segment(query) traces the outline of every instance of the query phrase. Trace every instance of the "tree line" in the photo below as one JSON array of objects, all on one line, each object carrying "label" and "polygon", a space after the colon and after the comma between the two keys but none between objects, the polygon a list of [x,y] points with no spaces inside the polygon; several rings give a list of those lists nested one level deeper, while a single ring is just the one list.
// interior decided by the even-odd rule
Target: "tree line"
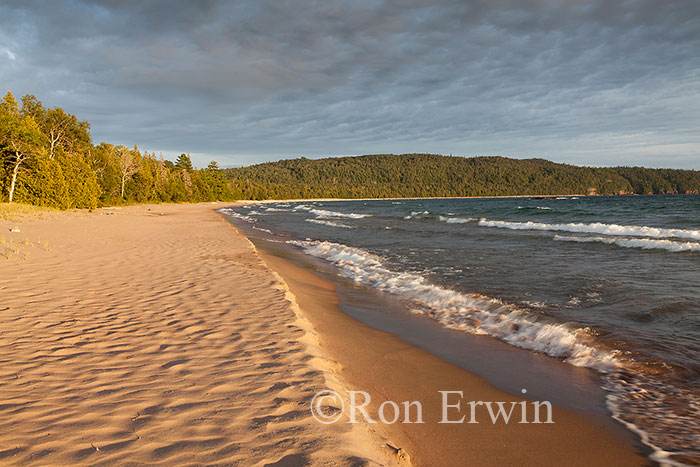
[{"label": "tree line", "polygon": [[304,158],[286,160],[230,169],[220,169],[215,161],[201,169],[194,168],[188,154],[182,154],[173,162],[139,149],[105,143],[94,145],[91,140],[89,123],[59,108],[45,108],[34,95],[26,95],[18,102],[9,91],[0,102],[0,201],[19,202],[63,208],[91,208],[103,205],[155,202],[190,202],[243,199],[434,197],[533,195],[699,193],[700,189],[700,171],[627,167],[583,167],[536,159],[519,160],[502,157],[457,157],[428,154],[372,155],[311,160]]},{"label": "tree line", "polygon": [[404,154],[400,155],[372,155],[311,160],[304,158],[285,160],[223,170],[232,182],[232,194],[240,199],[360,198],[411,197],[450,197],[532,195],[698,193],[700,189],[700,170],[651,169],[639,167],[585,167],[556,163],[542,159],[514,159],[502,157],[461,157],[426,154]]},{"label": "tree line", "polygon": [[233,199],[228,180],[214,161],[202,169],[194,168],[189,155],[183,154],[174,162],[140,149],[105,143],[94,145],[91,140],[89,123],[59,108],[45,108],[34,95],[24,95],[19,103],[9,91],[0,102],[0,202],[18,202],[62,208],[92,208],[103,205],[155,202],[195,202]]}]

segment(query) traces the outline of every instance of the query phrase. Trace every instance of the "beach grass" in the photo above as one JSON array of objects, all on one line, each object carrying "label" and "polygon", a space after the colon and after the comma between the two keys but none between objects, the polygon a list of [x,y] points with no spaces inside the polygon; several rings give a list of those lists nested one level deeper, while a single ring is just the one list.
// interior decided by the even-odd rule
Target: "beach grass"
[{"label": "beach grass", "polygon": [[54,208],[43,206],[37,206],[20,203],[0,203],[0,220],[15,220],[26,216],[39,217],[43,217],[44,214],[51,212],[58,212],[58,210]]}]

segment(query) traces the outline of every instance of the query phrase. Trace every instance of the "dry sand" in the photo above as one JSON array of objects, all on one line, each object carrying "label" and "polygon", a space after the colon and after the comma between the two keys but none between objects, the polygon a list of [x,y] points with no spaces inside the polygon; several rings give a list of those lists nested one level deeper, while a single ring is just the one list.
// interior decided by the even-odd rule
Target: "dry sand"
[{"label": "dry sand", "polygon": [[[281,259],[257,254],[252,245],[207,204],[198,205],[138,206],[119,209],[53,214],[44,219],[28,218],[14,222],[0,221],[0,268],[0,464],[23,465],[408,465],[386,443],[402,448],[416,466],[496,465],[642,465],[647,462],[633,448],[580,415],[554,408],[555,425],[439,425],[439,390],[464,390],[466,400],[517,401],[521,399],[496,390],[483,380],[384,333],[361,324],[339,311],[332,285]],[[423,400],[426,424],[412,425],[323,424],[314,421],[308,409],[312,395],[327,387],[346,394],[348,388],[366,390],[376,400]]]},{"label": "dry sand", "polygon": [[315,423],[307,407],[314,393],[329,386],[341,389],[315,347],[315,339],[278,276],[265,267],[248,240],[238,234],[209,204],[145,206],[46,215],[44,219],[31,218],[0,222],[1,275],[0,280],[0,464],[21,465],[363,465],[363,460],[391,464],[390,452],[361,425]]}]

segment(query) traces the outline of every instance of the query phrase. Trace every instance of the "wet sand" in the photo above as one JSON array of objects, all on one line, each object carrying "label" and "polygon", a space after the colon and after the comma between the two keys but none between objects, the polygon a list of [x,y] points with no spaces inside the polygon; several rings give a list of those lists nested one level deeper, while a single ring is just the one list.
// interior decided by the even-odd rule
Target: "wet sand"
[{"label": "wet sand", "polygon": [[[447,403],[454,404],[461,400],[461,409],[449,409],[448,420],[457,420],[466,415],[465,422],[470,421],[469,401],[487,401],[519,404],[526,400],[496,389],[483,379],[403,341],[391,334],[369,327],[339,310],[334,285],[321,279],[311,272],[275,255],[259,251],[266,264],[283,277],[296,297],[297,302],[320,336],[320,345],[336,363],[334,368],[350,388],[367,392],[372,398],[368,414],[375,419],[382,401],[421,401],[424,424],[397,423],[390,425],[379,423],[373,426],[381,436],[394,440],[400,448],[408,453],[413,464],[419,466],[502,465],[565,465],[598,466],[649,465],[649,461],[631,446],[628,437],[621,437],[619,429],[611,429],[611,425],[556,406],[552,410],[554,424],[521,424],[521,406],[517,405],[511,423],[505,424],[501,419],[494,425],[487,409],[477,405],[474,419],[480,423],[441,423],[443,404],[441,391],[462,391],[464,396],[450,395]],[[529,405],[525,420],[534,421],[534,409]],[[402,410],[400,420],[406,415]],[[388,417],[393,411],[387,409]],[[541,421],[545,420],[543,411]]]}]

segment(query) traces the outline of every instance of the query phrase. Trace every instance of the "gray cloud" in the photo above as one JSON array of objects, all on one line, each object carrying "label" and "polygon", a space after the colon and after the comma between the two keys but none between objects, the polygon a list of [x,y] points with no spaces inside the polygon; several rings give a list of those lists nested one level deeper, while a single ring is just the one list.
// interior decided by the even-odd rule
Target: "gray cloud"
[{"label": "gray cloud", "polygon": [[249,1],[227,2],[122,1],[74,2],[3,2],[0,6],[0,83],[17,94],[33,93],[49,106],[61,106],[92,123],[94,140],[130,144],[169,154],[191,151],[200,165],[214,157],[228,166],[288,157],[393,152],[436,152],[468,155],[499,154],[517,157],[541,156],[560,161],[594,165],[626,164],[700,168],[700,4],[696,1],[560,1],[531,0],[465,1]]}]

